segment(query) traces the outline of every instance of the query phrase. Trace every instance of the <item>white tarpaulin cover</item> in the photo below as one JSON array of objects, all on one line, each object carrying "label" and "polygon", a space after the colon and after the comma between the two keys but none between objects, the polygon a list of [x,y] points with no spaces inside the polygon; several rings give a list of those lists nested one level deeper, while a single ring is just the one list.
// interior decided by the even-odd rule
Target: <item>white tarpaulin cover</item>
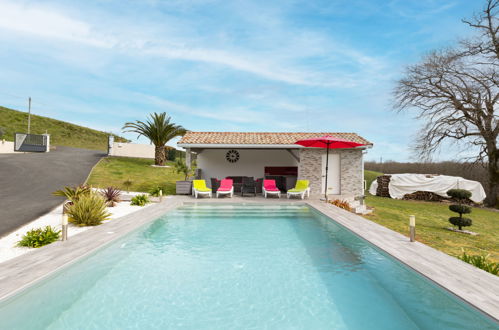
[{"label": "white tarpaulin cover", "polygon": [[[480,182],[465,179],[460,177],[440,175],[433,176],[422,174],[390,174],[391,176],[389,184],[389,193],[392,198],[401,199],[404,195],[413,193],[417,191],[427,191],[432,192],[443,197],[450,197],[445,193],[451,189],[463,189],[471,191],[472,195],[470,199],[474,202],[479,203],[483,201],[486,197],[485,192]],[[374,180],[371,185],[369,191],[372,195],[376,195],[377,184],[377,180]]]}]

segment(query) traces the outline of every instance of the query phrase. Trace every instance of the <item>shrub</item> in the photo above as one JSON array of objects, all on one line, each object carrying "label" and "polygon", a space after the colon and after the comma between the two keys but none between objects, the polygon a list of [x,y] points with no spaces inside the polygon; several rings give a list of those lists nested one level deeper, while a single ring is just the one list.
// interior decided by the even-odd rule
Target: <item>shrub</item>
[{"label": "shrub", "polygon": [[452,204],[454,205],[450,205],[449,208],[452,211],[461,214],[467,214],[471,213],[471,207],[467,206],[468,205],[464,205]]},{"label": "shrub", "polygon": [[130,179],[128,179],[122,183],[124,184],[124,185],[127,192],[131,191],[130,190],[130,188],[133,183]]},{"label": "shrub", "polygon": [[109,207],[114,207],[117,203],[121,201],[120,196],[121,196],[121,192],[122,191],[117,188],[112,187],[108,187],[102,190],[101,189],[101,194],[104,198],[106,202]]},{"label": "shrub", "polygon": [[59,239],[60,233],[61,231],[55,230],[57,229],[47,226],[44,228],[33,229],[27,232],[17,244],[17,246],[37,248],[51,243]]},{"label": "shrub", "polygon": [[499,275],[499,263],[492,262],[488,261],[488,259],[490,255],[468,255],[463,249],[463,251],[462,255],[458,257],[460,259],[476,267],[486,271],[495,275]]},{"label": "shrub", "polygon": [[468,226],[472,226],[472,220],[468,218],[463,218],[462,215],[471,213],[471,207],[467,206],[468,205],[463,205],[463,201],[471,197],[471,192],[467,190],[461,189],[450,189],[446,194],[457,200],[458,204],[449,205],[449,209],[454,212],[459,214],[459,217],[450,217],[449,220],[450,223],[462,230],[462,227]]},{"label": "shrub", "polygon": [[0,127],[0,139],[2,139],[5,133],[5,129],[2,127]]},{"label": "shrub", "polygon": [[92,193],[82,197],[72,205],[68,209],[67,214],[68,212],[69,221],[79,226],[93,226],[101,224],[105,220],[109,220],[110,214],[106,210],[106,201],[100,194]]},{"label": "shrub", "polygon": [[165,190],[164,188],[160,187],[154,187],[156,188],[152,188],[149,192],[150,195],[154,197],[159,197],[160,193],[160,191],[164,192]]},{"label": "shrub", "polygon": [[451,189],[447,191],[447,195],[453,198],[460,200],[462,200],[470,198],[472,195],[472,193],[470,191],[462,189]]},{"label": "shrub", "polygon": [[336,199],[331,201],[330,202],[330,203],[340,208],[347,210],[347,211],[351,211],[351,209],[350,205],[347,201],[343,200]]},{"label": "shrub", "polygon": [[166,149],[167,160],[171,161],[175,161],[176,157],[177,151],[175,148],[167,147],[165,147]]},{"label": "shrub", "polygon": [[145,206],[148,203],[150,203],[150,201],[147,195],[143,194],[142,194],[134,196],[131,200],[131,205],[141,206]]},{"label": "shrub", "polygon": [[449,220],[449,222],[455,226],[457,226],[460,231],[462,227],[471,226],[472,224],[472,219],[468,218],[460,217],[450,217]]},{"label": "shrub", "polygon": [[88,195],[92,192],[91,191],[90,187],[85,185],[81,185],[77,186],[73,186],[75,187],[67,186],[60,190],[53,192],[53,195],[57,196],[61,196],[65,197],[73,203],[79,200],[82,196]]}]

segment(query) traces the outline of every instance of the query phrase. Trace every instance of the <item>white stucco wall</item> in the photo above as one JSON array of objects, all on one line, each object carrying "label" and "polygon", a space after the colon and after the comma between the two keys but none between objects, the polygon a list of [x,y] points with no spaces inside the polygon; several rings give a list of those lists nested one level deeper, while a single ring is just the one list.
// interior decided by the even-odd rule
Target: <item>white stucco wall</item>
[{"label": "white stucco wall", "polygon": [[155,151],[155,146],[150,144],[143,144],[125,143],[113,142],[109,151],[110,156],[130,157],[143,158],[147,158],[154,159]]},{"label": "white stucco wall", "polygon": [[226,154],[229,149],[206,149],[197,155],[197,164],[198,168],[202,169],[201,176],[209,185],[209,181],[212,177],[220,179],[230,176],[253,176],[255,179],[264,177],[264,167],[269,166],[298,166],[296,159],[285,150],[258,150],[236,149],[240,155],[240,160],[232,164],[226,160]]},{"label": "white stucco wall", "polygon": [[14,148],[14,142],[8,141],[4,141],[0,140],[0,153],[15,153]]}]

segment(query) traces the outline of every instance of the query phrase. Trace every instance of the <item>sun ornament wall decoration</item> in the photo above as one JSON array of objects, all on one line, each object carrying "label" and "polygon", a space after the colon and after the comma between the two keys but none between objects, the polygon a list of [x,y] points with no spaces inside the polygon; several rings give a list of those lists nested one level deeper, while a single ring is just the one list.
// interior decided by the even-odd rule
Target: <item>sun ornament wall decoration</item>
[{"label": "sun ornament wall decoration", "polygon": [[226,160],[231,163],[234,163],[238,161],[240,157],[239,152],[236,150],[228,150],[226,154]]}]

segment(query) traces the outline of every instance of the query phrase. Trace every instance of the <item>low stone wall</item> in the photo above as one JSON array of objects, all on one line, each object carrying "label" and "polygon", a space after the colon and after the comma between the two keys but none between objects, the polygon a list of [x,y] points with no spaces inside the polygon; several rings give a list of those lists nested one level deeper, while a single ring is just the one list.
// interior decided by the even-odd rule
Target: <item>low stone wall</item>
[{"label": "low stone wall", "polygon": [[108,154],[110,156],[129,157],[154,159],[155,151],[155,146],[153,145],[127,143],[113,142],[110,146]]},{"label": "low stone wall", "polygon": [[14,148],[14,142],[8,141],[0,141],[0,154],[11,153],[15,153]]}]

